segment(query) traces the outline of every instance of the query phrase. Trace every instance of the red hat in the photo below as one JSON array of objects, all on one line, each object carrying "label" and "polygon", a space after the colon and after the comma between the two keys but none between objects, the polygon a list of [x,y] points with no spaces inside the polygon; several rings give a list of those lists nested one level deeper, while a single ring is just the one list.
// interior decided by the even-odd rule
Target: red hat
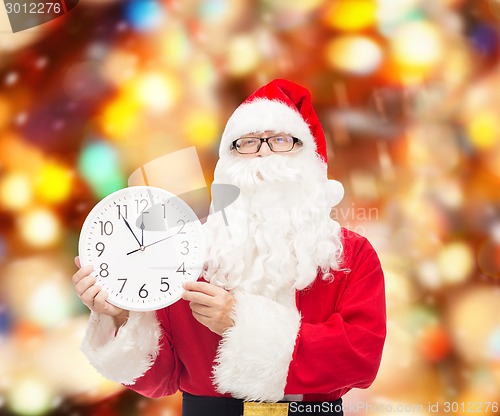
[{"label": "red hat", "polygon": [[314,110],[310,92],[305,88],[299,85],[283,79],[276,79],[256,91],[245,100],[235,111],[229,119],[222,136],[220,150],[220,157],[230,154],[230,146],[233,141],[246,134],[263,132],[269,130],[291,134],[301,140],[305,149],[314,150],[326,165],[327,161],[326,143],[324,133],[317,115]]}]

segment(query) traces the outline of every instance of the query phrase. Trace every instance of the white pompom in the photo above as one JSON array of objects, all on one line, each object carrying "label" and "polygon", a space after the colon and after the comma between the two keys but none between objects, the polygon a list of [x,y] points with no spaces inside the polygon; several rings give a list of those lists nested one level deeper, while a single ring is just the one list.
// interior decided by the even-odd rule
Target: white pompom
[{"label": "white pompom", "polygon": [[335,206],[343,199],[344,195],[344,188],[342,184],[338,181],[334,180],[328,180],[327,187],[328,196],[330,203],[332,207]]}]

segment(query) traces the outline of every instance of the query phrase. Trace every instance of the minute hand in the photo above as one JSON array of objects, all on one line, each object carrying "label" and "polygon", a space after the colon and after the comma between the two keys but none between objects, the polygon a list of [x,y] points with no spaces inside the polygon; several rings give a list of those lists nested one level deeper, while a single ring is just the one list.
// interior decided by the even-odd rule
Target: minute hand
[{"label": "minute hand", "polygon": [[173,235],[168,236],[162,239],[156,241],[140,248],[127,253],[127,255],[134,253],[138,251],[140,251],[150,246],[161,242],[165,240],[175,236],[177,234],[173,234]]}]

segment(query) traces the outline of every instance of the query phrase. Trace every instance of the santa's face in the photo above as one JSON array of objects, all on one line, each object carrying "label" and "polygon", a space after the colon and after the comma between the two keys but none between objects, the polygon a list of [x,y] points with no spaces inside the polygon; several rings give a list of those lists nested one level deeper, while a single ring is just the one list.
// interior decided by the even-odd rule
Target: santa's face
[{"label": "santa's face", "polygon": [[[340,241],[340,225],[329,217],[330,207],[326,187],[326,166],[317,156],[304,152],[301,146],[296,144],[288,152],[273,152],[267,143],[262,142],[257,152],[243,155],[233,148],[231,155],[219,160],[214,175],[215,183],[236,185],[240,190],[240,196],[234,203],[225,209],[227,224],[220,213],[209,216],[206,225],[208,247],[208,267],[207,278],[213,283],[228,289],[242,290],[278,299],[282,294],[308,286],[316,277],[319,268],[326,270],[337,268],[342,249]],[[279,133],[267,132],[250,136],[258,139],[272,137]]]}]

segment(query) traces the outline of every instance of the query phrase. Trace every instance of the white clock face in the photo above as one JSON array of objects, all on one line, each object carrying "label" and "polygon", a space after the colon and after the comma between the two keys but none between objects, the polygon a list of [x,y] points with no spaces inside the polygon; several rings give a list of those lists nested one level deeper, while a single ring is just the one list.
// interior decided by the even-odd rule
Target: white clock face
[{"label": "white clock face", "polygon": [[184,201],[163,189],[146,186],[135,186],[116,191],[99,202],[92,210],[85,220],[79,239],[79,253],[82,266],[92,265],[95,270],[91,273],[97,278],[97,282],[108,294],[108,302],[125,309],[137,311],[155,310],[169,305],[179,300],[183,291],[182,282],[197,280],[203,268],[205,255],[202,225],[194,212]]}]

